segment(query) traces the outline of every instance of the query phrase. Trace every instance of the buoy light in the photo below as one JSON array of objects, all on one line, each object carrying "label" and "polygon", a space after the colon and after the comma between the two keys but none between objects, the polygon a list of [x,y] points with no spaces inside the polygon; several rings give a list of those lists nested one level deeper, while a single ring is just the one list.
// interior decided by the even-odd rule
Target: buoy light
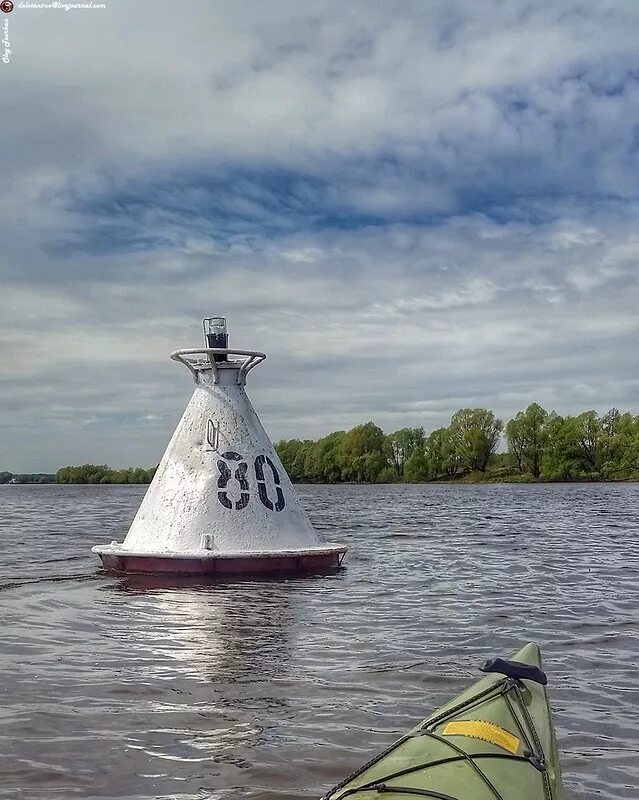
[{"label": "buoy light", "polygon": [[[226,317],[212,317],[203,319],[203,328],[205,341],[207,348],[220,348],[227,349],[229,339],[226,320]],[[216,361],[224,361],[228,360],[227,354],[214,354],[212,358]]]}]

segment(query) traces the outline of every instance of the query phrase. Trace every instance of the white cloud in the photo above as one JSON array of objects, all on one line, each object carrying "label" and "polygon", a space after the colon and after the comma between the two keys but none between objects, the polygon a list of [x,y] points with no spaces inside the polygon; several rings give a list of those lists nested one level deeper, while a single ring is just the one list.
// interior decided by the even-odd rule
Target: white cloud
[{"label": "white cloud", "polygon": [[0,191],[2,307],[0,317],[0,431],[5,468],[32,470],[80,461],[155,464],[192,386],[165,356],[174,348],[199,343],[198,318],[213,312],[229,314],[233,344],[267,349],[270,360],[251,376],[253,397],[273,435],[316,435],[372,417],[388,428],[409,424],[442,425],[458,406],[482,404],[505,417],[533,400],[562,411],[636,404],[638,217],[635,131],[639,121],[638,60],[639,8],[635,2],[555,4],[548,2],[337,4],[191,2],[176,14],[173,2],[110,2],[105,12],[22,12],[11,15],[16,57],[3,79],[5,173]]}]

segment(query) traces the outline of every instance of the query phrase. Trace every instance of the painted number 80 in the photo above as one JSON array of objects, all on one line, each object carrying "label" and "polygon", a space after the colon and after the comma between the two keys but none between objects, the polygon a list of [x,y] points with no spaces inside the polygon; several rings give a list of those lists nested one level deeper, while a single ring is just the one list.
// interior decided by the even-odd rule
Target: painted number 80
[{"label": "painted number 80", "polygon": [[[233,451],[228,451],[221,454],[221,458],[217,462],[219,473],[218,482],[218,500],[226,508],[230,510],[241,510],[248,505],[250,498],[250,487],[247,477],[248,465],[241,455]],[[261,502],[267,509],[279,512],[285,507],[285,498],[280,483],[279,473],[274,463],[268,456],[258,455],[253,464],[258,490],[258,495]],[[275,502],[269,497],[264,472],[265,464],[270,468],[275,486],[276,496]],[[227,490],[228,482],[232,477],[238,482],[240,489],[240,498],[234,502],[228,496]],[[237,463],[234,469],[226,462],[231,462],[231,466]]]}]

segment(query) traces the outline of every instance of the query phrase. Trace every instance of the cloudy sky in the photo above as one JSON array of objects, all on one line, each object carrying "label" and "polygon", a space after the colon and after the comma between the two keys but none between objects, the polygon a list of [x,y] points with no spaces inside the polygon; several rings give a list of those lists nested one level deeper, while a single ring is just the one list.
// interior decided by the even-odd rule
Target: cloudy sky
[{"label": "cloudy sky", "polygon": [[10,46],[10,63],[0,63],[2,135],[0,197],[0,469],[32,471],[89,461],[120,466],[156,464],[193,388],[188,372],[167,359],[171,349],[200,345],[200,317],[226,314],[234,346],[267,350],[269,360],[251,375],[250,395],[272,437],[313,437],[371,419],[388,431],[407,425],[441,426],[459,406],[487,406],[505,418],[534,400],[561,413],[614,406],[637,413],[639,302],[639,4],[634,0],[579,2],[459,1],[310,2],[190,0],[184,2],[105,0],[106,9],[20,9],[18,0],[12,14],[0,15]]}]

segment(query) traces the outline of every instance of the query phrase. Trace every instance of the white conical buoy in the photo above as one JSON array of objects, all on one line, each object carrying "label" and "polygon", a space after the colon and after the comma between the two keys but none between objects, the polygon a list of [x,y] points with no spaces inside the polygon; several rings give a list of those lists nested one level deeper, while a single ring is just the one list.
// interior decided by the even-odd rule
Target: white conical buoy
[{"label": "white conical buoy", "polygon": [[302,571],[336,568],[340,563],[347,548],[323,543],[301,506],[289,479],[244,389],[247,373],[265,359],[265,353],[228,348],[225,318],[204,319],[205,348],[174,351],[170,358],[186,365],[195,379],[196,389],[174,433],[124,542],[92,547],[107,569],[132,572],[219,573]]}]

